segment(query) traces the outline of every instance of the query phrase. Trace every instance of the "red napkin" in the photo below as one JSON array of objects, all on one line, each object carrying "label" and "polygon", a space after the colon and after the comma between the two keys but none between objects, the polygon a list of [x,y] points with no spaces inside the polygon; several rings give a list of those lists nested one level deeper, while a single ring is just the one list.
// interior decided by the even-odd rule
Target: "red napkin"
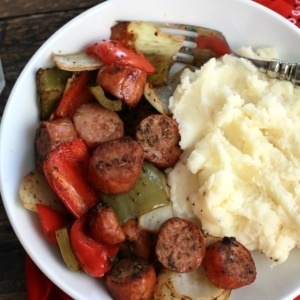
[{"label": "red napkin", "polygon": [[73,299],[66,294],[56,286],[41,272],[28,255],[26,255],[25,262],[26,287],[27,291],[27,300],[71,300]]},{"label": "red napkin", "polygon": [[[72,298],[67,295],[50,281],[37,267],[27,254],[26,259],[26,278],[27,296],[27,300],[72,300]],[[300,0],[252,0],[271,9],[283,16],[289,20],[297,26],[300,27]],[[300,296],[299,296],[293,300],[300,300]]]},{"label": "red napkin", "polygon": [[300,1],[298,0],[253,0],[253,1],[265,6],[275,11],[276,12],[289,20],[297,26],[300,27]]}]

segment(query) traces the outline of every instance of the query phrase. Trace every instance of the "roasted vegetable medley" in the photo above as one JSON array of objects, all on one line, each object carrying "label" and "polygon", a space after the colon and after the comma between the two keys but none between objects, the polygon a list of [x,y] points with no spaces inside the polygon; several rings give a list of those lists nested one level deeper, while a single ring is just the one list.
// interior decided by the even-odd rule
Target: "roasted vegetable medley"
[{"label": "roasted vegetable medley", "polygon": [[156,89],[166,87],[170,84],[169,74],[174,62],[174,58],[185,38],[168,34],[152,24],[145,22],[120,22],[112,27],[110,38],[87,46],[82,53],[68,54],[53,54],[54,68],[37,69],[36,78],[39,101],[40,119],[34,141],[36,169],[25,175],[20,187],[20,197],[25,208],[37,212],[47,239],[60,249],[63,261],[73,272],[83,272],[94,277],[103,277],[109,292],[114,299],[228,299],[231,290],[252,283],[256,275],[255,265],[248,250],[233,237],[215,238],[205,236],[199,225],[173,214],[165,173],[178,162],[182,153],[179,145],[180,137],[177,124],[170,114],[161,97],[157,95]]}]

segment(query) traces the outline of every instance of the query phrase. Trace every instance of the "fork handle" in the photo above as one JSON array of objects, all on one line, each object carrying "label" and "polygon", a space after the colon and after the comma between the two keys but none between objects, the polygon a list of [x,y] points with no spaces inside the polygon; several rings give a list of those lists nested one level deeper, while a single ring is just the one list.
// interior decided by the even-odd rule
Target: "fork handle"
[{"label": "fork handle", "polygon": [[272,60],[268,62],[268,65],[266,71],[267,75],[271,78],[276,78],[282,80],[286,80],[290,81],[296,86],[300,87],[300,64],[294,63],[289,63],[277,60]]},{"label": "fork handle", "polygon": [[255,59],[248,58],[255,66],[259,68],[260,71],[267,73],[267,75],[271,78],[290,81],[295,86],[300,87],[300,64],[294,63],[289,63],[275,59],[274,59],[270,61],[266,61]]}]

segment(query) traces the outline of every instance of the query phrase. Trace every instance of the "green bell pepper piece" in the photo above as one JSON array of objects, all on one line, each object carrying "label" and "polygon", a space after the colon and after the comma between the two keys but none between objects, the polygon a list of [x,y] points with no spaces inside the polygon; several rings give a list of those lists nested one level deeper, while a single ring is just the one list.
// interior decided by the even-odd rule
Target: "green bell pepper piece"
[{"label": "green bell pepper piece", "polygon": [[148,162],[144,162],[141,174],[132,189],[126,193],[115,195],[102,195],[102,200],[114,209],[120,223],[122,224],[132,218],[136,218],[145,213],[162,206],[168,205],[170,202],[166,181],[165,174],[159,170],[152,164]]},{"label": "green bell pepper piece", "polygon": [[55,67],[51,68],[47,68],[45,69],[41,68],[37,71],[36,76],[37,91],[39,99],[40,119],[43,120],[47,120],[55,110],[58,105],[62,95],[64,91],[68,80],[72,75],[73,73],[68,71],[62,70]]},{"label": "green bell pepper piece", "polygon": [[118,111],[122,110],[122,100],[118,99],[114,100],[107,98],[101,86],[97,85],[93,86],[90,86],[88,87],[89,91],[93,94],[97,101],[104,107],[110,110],[114,111]]}]

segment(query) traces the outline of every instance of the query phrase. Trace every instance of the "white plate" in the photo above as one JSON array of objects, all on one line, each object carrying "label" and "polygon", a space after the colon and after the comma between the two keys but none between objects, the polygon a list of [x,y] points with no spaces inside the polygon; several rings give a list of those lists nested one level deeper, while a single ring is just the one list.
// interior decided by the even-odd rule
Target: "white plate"
[{"label": "white plate", "polygon": [[[102,300],[111,299],[105,290],[100,280],[69,271],[63,263],[57,250],[46,242],[35,214],[29,212],[22,207],[17,193],[22,176],[34,167],[33,145],[34,135],[38,122],[38,114],[36,101],[35,72],[40,67],[45,67],[51,64],[50,55],[52,51],[56,52],[73,53],[82,49],[90,43],[105,38],[109,37],[111,24],[116,20],[137,19],[183,23],[198,25],[214,28],[223,31],[233,49],[243,46],[250,45],[254,47],[274,46],[278,48],[281,58],[293,62],[300,61],[299,45],[300,41],[300,30],[286,20],[269,10],[248,0],[116,0],[110,0],[85,12],[68,23],[52,36],[36,53],[29,62],[21,74],[14,87],[9,99],[2,119],[0,143],[0,167],[1,189],[3,200],[8,216],[17,235],[25,249],[43,272],[57,285],[75,299]],[[274,300],[282,299],[291,300],[300,293],[300,249],[292,253],[287,262],[271,270],[269,261],[261,255],[254,253],[258,274],[255,283],[232,293],[231,300]]]}]

